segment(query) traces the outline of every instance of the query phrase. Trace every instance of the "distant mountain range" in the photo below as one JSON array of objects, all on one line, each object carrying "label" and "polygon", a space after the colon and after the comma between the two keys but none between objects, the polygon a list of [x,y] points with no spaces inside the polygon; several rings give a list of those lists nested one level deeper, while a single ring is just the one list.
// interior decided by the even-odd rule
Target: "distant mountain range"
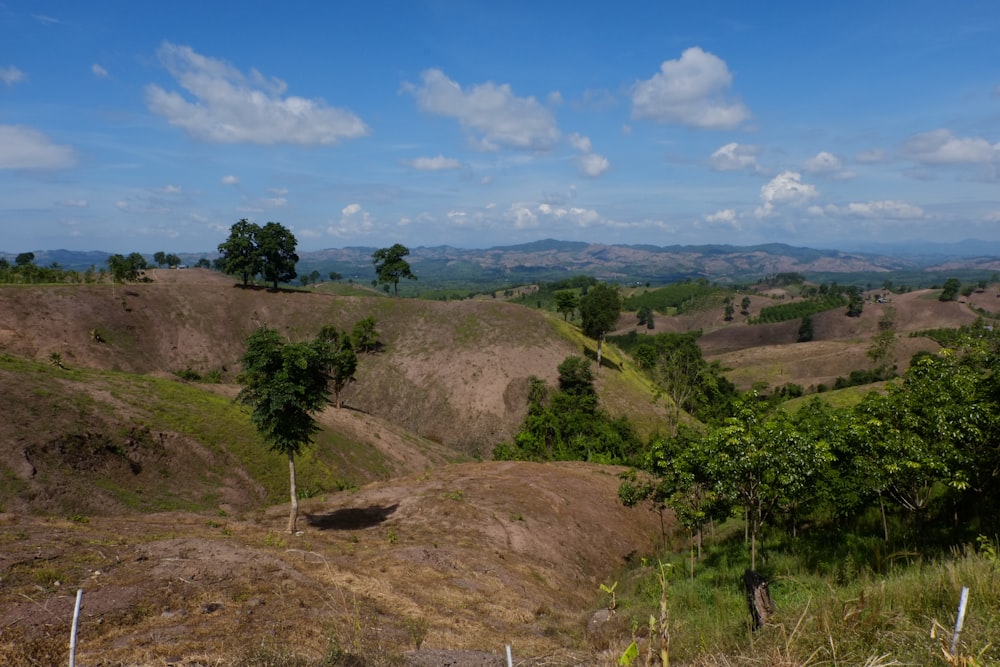
[{"label": "distant mountain range", "polygon": [[[751,246],[705,245],[692,246],[610,245],[547,239],[525,244],[478,249],[463,249],[445,246],[411,248],[410,264],[424,287],[477,284],[494,285],[557,279],[580,274],[621,282],[660,283],[702,277],[715,281],[740,282],[782,272],[799,272],[807,277],[831,280],[844,273],[844,281],[883,274],[933,274],[950,272],[965,275],[1000,272],[1000,243],[969,240],[953,244],[904,243],[891,245],[864,245],[865,250],[851,251],[797,247],[778,243]],[[370,258],[376,247],[346,247],[300,253],[298,273],[303,276],[317,270],[325,280],[332,270],[350,279],[368,283],[374,276]],[[36,265],[48,266],[55,262],[64,268],[80,270],[105,267],[109,252],[55,250],[34,252]],[[189,266],[202,258],[213,259],[219,255],[215,252],[178,254]],[[12,262],[15,254],[0,253]]]}]

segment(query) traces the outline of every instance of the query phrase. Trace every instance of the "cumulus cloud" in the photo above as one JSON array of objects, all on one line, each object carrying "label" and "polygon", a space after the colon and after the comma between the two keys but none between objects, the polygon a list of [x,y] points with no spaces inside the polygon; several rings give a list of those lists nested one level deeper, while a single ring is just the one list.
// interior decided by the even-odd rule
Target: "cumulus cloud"
[{"label": "cumulus cloud", "polygon": [[55,144],[43,133],[31,127],[12,125],[0,125],[0,169],[57,169],[71,167],[76,163],[76,154],[70,146]]},{"label": "cumulus cloud", "polygon": [[580,153],[577,159],[577,165],[579,170],[582,175],[592,178],[598,177],[610,169],[610,161],[605,157],[593,152],[590,138],[577,133],[573,133],[567,137],[568,144]]},{"label": "cumulus cloud", "polygon": [[595,153],[588,153],[578,157],[577,162],[578,168],[583,175],[592,178],[597,178],[609,170],[611,165],[609,160],[605,157]]},{"label": "cumulus cloud", "polygon": [[796,206],[804,204],[819,195],[815,185],[801,182],[801,173],[786,171],[779,174],[761,188],[760,196],[762,204],[755,211],[755,215],[759,218],[771,215],[775,210],[777,206],[786,205]]},{"label": "cumulus cloud", "polygon": [[165,42],[158,51],[159,60],[190,97],[151,84],[146,87],[146,98],[149,109],[201,141],[224,143],[331,145],[343,139],[365,136],[369,130],[361,118],[346,110],[328,106],[323,100],[284,95],[286,83],[278,78],[267,78],[253,69],[248,76],[223,61],[201,55],[189,47]]},{"label": "cumulus cloud", "polygon": [[716,171],[735,171],[742,170],[759,171],[760,169],[757,159],[760,150],[760,146],[744,145],[734,142],[722,146],[713,153],[710,159],[710,167]]},{"label": "cumulus cloud", "polygon": [[415,169],[421,171],[440,171],[457,169],[461,167],[461,163],[458,159],[452,158],[448,158],[442,155],[434,157],[422,157],[407,161],[404,163]]},{"label": "cumulus cloud", "polygon": [[499,85],[487,82],[464,89],[438,69],[427,69],[421,75],[421,84],[403,83],[402,90],[413,95],[420,110],[456,119],[469,134],[473,146],[482,151],[494,151],[506,148],[537,150],[550,150],[558,140],[560,135],[554,115],[533,97],[517,97],[508,84]]},{"label": "cumulus cloud", "polygon": [[843,165],[841,160],[836,156],[826,151],[822,151],[815,156],[806,160],[803,165],[803,169],[808,173],[821,174],[828,174],[837,172],[841,170]]},{"label": "cumulus cloud", "polygon": [[738,217],[736,211],[733,209],[724,209],[712,214],[703,215],[704,221],[712,223],[734,223]]},{"label": "cumulus cloud", "polygon": [[234,175],[226,175],[222,177],[220,182],[225,185],[237,185],[240,183],[240,179]]},{"label": "cumulus cloud", "polygon": [[938,129],[913,136],[904,143],[903,151],[906,156],[919,163],[936,165],[955,164],[986,164],[1000,160],[1000,143],[991,144],[988,140],[980,137],[960,138],[955,136],[948,129]]},{"label": "cumulus cloud", "polygon": [[334,236],[349,236],[371,232],[376,226],[371,214],[364,210],[360,204],[355,203],[344,207],[338,220],[331,220],[327,228],[327,233]]},{"label": "cumulus cloud", "polygon": [[732,76],[725,62],[718,57],[696,46],[684,51],[679,60],[668,60],[661,63],[660,71],[651,78],[637,83],[632,90],[632,117],[639,119],[648,119],[660,123],[677,123],[703,129],[729,129],[737,127],[750,116],[749,110],[740,102],[726,99],[725,93],[731,86]]},{"label": "cumulus cloud", "polygon": [[529,229],[559,222],[582,228],[590,227],[603,222],[602,216],[596,210],[577,207],[566,207],[543,203],[534,205],[521,203],[511,204],[506,214],[507,218],[512,221],[515,229]]},{"label": "cumulus cloud", "polygon": [[12,85],[24,80],[27,76],[15,66],[10,66],[8,67],[0,67],[0,81],[8,85]]},{"label": "cumulus cloud", "polygon": [[92,73],[99,78],[109,78],[109,72],[103,67],[99,64],[95,63],[91,67]]}]

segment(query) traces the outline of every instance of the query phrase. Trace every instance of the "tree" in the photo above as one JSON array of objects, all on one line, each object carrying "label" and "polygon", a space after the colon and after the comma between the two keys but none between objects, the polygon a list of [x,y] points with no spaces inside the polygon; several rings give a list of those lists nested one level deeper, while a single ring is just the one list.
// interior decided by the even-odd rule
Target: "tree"
[{"label": "tree", "polygon": [[134,252],[127,257],[120,254],[116,254],[112,255],[106,260],[111,274],[114,281],[119,282],[134,282],[139,280],[142,271],[148,267],[145,259],[140,253]]},{"label": "tree", "polygon": [[320,339],[326,341],[329,347],[331,355],[331,372],[330,379],[332,384],[334,396],[334,404],[338,409],[342,407],[341,398],[341,393],[346,386],[355,380],[355,374],[357,367],[357,357],[350,339],[346,332],[340,332],[328,324],[322,328],[319,335]]},{"label": "tree", "polygon": [[751,305],[751,300],[749,296],[744,296],[741,301],[741,314],[745,316],[749,314],[749,309]]},{"label": "tree", "polygon": [[328,384],[333,363],[331,345],[321,337],[302,343],[286,342],[276,330],[261,326],[245,340],[246,350],[241,358],[242,368],[237,380],[243,386],[237,397],[238,402],[251,407],[251,419],[265,443],[271,450],[287,455],[289,467],[291,506],[289,520],[289,532],[295,533],[298,509],[295,469],[295,458],[319,429],[313,415],[328,404]]},{"label": "tree", "polygon": [[15,266],[20,267],[31,265],[35,261],[35,256],[33,252],[24,252],[17,255],[15,259]]},{"label": "tree", "polygon": [[581,319],[581,324],[584,334],[597,341],[597,364],[600,368],[602,357],[602,344],[605,336],[608,332],[613,330],[621,314],[622,304],[622,298],[617,288],[608,284],[600,283],[591,288],[585,296],[581,298],[579,307]]},{"label": "tree", "polygon": [[332,270],[329,274],[329,279],[334,282],[341,280],[343,276],[339,272],[333,271]]},{"label": "tree", "polygon": [[809,342],[813,340],[814,336],[814,327],[812,317],[807,315],[801,319],[800,326],[798,330],[797,342]]},{"label": "tree", "polygon": [[181,260],[179,256],[175,254],[167,254],[164,259],[169,268],[173,268],[178,266],[181,264]]},{"label": "tree", "polygon": [[951,301],[956,300],[960,289],[961,289],[961,282],[956,278],[948,278],[944,284],[939,299],[941,301]]},{"label": "tree", "polygon": [[640,326],[644,325],[650,330],[655,328],[654,315],[652,307],[648,305],[642,305],[637,311],[636,315],[637,317],[637,322]]},{"label": "tree", "polygon": [[864,299],[860,291],[856,288],[853,287],[848,290],[848,299],[849,299],[846,313],[848,317],[860,317],[863,311],[864,303]]},{"label": "tree", "polygon": [[726,301],[724,311],[724,320],[728,322],[728,321],[732,321],[734,317],[735,307],[731,298],[728,298]]},{"label": "tree", "polygon": [[372,255],[372,263],[375,268],[377,276],[376,284],[393,285],[394,295],[398,296],[398,284],[400,279],[405,278],[413,280],[418,279],[412,272],[409,264],[404,258],[410,254],[410,249],[398,243],[388,248],[382,248],[375,251]]},{"label": "tree", "polygon": [[231,226],[229,238],[217,247],[221,255],[219,265],[226,274],[242,276],[243,286],[248,286],[249,280],[261,272],[262,264],[258,248],[258,236],[262,228],[244,218]]},{"label": "tree", "polygon": [[261,272],[265,280],[272,283],[274,290],[278,289],[278,282],[288,282],[296,278],[297,274],[295,268],[299,258],[295,251],[297,243],[295,236],[285,227],[279,223],[273,222],[268,222],[260,230],[257,236],[258,240],[258,248],[261,264]]},{"label": "tree", "polygon": [[161,251],[154,252],[153,258],[158,268],[163,266],[166,262],[166,256],[165,252]]},{"label": "tree", "polygon": [[374,317],[369,316],[356,322],[352,330],[351,339],[355,349],[362,352],[375,352],[381,345],[376,327],[377,322]]},{"label": "tree", "polygon": [[579,298],[574,291],[566,290],[562,290],[555,293],[556,301],[556,306],[557,312],[564,315],[564,321],[568,320],[568,316],[572,316],[579,305]]}]

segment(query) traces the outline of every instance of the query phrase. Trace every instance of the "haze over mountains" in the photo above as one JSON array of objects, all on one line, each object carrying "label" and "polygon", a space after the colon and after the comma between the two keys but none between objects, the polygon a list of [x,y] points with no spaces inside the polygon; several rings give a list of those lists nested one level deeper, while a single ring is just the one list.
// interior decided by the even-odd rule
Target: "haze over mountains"
[{"label": "haze over mountains", "polygon": [[[897,272],[976,271],[1000,271],[1000,242],[967,240],[951,244],[900,241],[897,245],[859,243],[851,250],[805,248],[776,243],[748,246],[716,245],[681,246],[609,245],[547,239],[525,244],[476,249],[441,246],[411,248],[409,261],[426,286],[439,282],[498,283],[556,279],[566,275],[587,274],[607,280],[665,282],[694,277],[739,281],[781,272],[798,272],[804,274],[856,274]],[[365,282],[371,277],[371,255],[375,247],[345,247],[299,253],[298,271],[301,276],[317,269],[325,279],[330,271]],[[35,250],[35,263],[45,267],[55,262],[66,269],[103,268],[110,253],[99,251]],[[213,259],[219,255],[214,249],[199,253],[177,253],[190,265],[202,258]],[[17,254],[0,251],[0,255],[12,262]]]}]

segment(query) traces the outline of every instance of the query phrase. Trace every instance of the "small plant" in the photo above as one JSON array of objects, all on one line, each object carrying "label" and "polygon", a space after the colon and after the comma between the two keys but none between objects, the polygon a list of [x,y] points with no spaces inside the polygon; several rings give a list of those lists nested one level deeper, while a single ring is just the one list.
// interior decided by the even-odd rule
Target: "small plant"
[{"label": "small plant", "polygon": [[609,586],[606,584],[600,584],[600,591],[608,594],[609,598],[607,608],[612,614],[615,610],[617,605],[615,594],[615,591],[618,585],[617,581]]},{"label": "small plant", "polygon": [[425,618],[406,618],[405,625],[409,635],[414,644],[415,650],[420,650],[423,642],[426,637],[429,626],[429,621]]},{"label": "small plant", "polygon": [[445,498],[456,501],[462,501],[464,498],[464,491],[460,489],[455,491],[444,494]]},{"label": "small plant", "polygon": [[63,370],[67,369],[63,361],[62,356],[59,352],[51,352],[48,358],[51,365]]},{"label": "small plant", "polygon": [[394,528],[389,528],[386,532],[386,539],[389,544],[393,544],[397,543],[398,539],[397,533]]},{"label": "small plant", "polygon": [[270,531],[269,531],[265,539],[265,545],[269,547],[284,548],[287,546],[287,539],[284,537],[276,535]]}]

